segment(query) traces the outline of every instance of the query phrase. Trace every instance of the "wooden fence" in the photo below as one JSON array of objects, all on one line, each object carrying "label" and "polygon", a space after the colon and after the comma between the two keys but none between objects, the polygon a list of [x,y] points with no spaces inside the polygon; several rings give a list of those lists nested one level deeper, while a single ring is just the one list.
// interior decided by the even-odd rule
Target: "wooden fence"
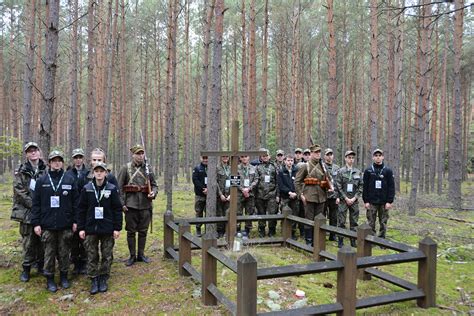
[{"label": "wooden fence", "polygon": [[[418,307],[427,308],[436,306],[436,259],[437,245],[429,236],[420,241],[418,248],[372,236],[370,227],[366,224],[359,226],[356,232],[327,225],[325,217],[320,214],[312,221],[285,213],[280,215],[248,216],[238,216],[236,221],[280,220],[282,224],[282,238],[269,238],[249,239],[247,244],[281,244],[288,247],[294,247],[312,253],[315,263],[299,264],[266,268],[258,268],[257,261],[248,253],[243,254],[236,262],[223,254],[218,248],[228,246],[225,241],[218,241],[209,234],[205,234],[202,239],[190,234],[190,226],[197,224],[207,224],[227,221],[226,217],[212,217],[174,220],[172,213],[168,211],[164,215],[164,257],[178,261],[179,275],[190,276],[201,285],[203,305],[214,305],[221,302],[233,315],[257,315],[257,284],[259,280],[320,273],[333,271],[337,272],[337,294],[335,303],[311,306],[301,308],[268,313],[258,313],[258,315],[298,315],[307,314],[314,315],[332,313],[340,315],[355,315],[355,310],[369,307],[416,299]],[[356,280],[370,280],[372,276],[401,287],[404,291],[383,295],[356,299]],[[217,261],[237,275],[237,302],[231,301],[217,288]],[[379,270],[373,267],[418,261],[418,279],[416,284]],[[342,236],[357,239],[357,252],[348,245],[338,250],[337,256],[326,251],[326,232],[332,232]],[[291,238],[291,225],[293,221],[314,227],[314,248]],[[202,257],[201,273],[191,263],[191,250],[200,250]],[[372,245],[377,245],[399,252],[395,254],[372,256]],[[179,244],[175,246],[174,233],[178,233]]]}]

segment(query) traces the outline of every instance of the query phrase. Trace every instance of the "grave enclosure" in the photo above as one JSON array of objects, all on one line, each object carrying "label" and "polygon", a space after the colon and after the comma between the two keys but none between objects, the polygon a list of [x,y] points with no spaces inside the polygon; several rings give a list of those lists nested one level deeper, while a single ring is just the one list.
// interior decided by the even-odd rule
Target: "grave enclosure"
[{"label": "grave enclosure", "polygon": [[[370,227],[366,224],[361,225],[356,232],[327,225],[325,217],[320,214],[312,221],[285,213],[276,215],[250,216],[236,216],[236,222],[267,220],[281,221],[282,237],[249,239],[246,245],[265,244],[278,244],[311,253],[315,263],[262,268],[258,268],[258,262],[248,253],[243,254],[237,261],[232,260],[221,252],[218,248],[227,247],[233,244],[223,240],[218,241],[209,234],[204,235],[202,239],[192,235],[190,231],[191,225],[228,222],[228,217],[207,217],[175,220],[171,211],[164,213],[164,257],[178,261],[179,275],[190,276],[201,285],[202,303],[206,305],[223,304],[233,315],[262,315],[266,314],[285,315],[312,315],[334,313],[341,315],[355,315],[356,310],[375,306],[416,299],[418,306],[423,308],[436,307],[436,260],[437,244],[428,237],[420,241],[418,248],[372,236]],[[257,284],[259,280],[328,272],[337,272],[337,289],[336,302],[331,304],[308,306],[301,308],[268,313],[257,313]],[[373,276],[405,290],[384,295],[356,299],[356,280],[369,281]],[[226,297],[218,287],[217,280],[217,261],[237,275],[237,299],[235,303]],[[379,270],[374,267],[402,263],[418,261],[417,284]],[[329,231],[341,236],[357,239],[357,251],[346,245],[335,255],[326,251],[326,235]],[[314,227],[314,248],[291,238],[291,226],[293,222],[305,224]],[[396,251],[399,253],[377,256],[372,256],[373,244]],[[191,264],[191,251],[200,251],[202,258],[200,271]]]}]

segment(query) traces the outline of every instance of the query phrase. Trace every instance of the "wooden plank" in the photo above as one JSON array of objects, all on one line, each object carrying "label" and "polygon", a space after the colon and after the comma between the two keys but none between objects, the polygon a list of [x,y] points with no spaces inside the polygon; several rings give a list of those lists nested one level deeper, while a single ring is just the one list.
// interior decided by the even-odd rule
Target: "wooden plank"
[{"label": "wooden plank", "polygon": [[185,221],[188,222],[190,224],[207,224],[218,223],[227,222],[227,217],[220,216],[218,217],[201,217],[193,218],[179,219],[174,221],[178,224],[180,224],[180,223]]},{"label": "wooden plank", "polygon": [[312,252],[313,251],[313,247],[309,246],[311,245],[306,245],[306,243],[297,241],[290,238],[291,239],[287,239],[285,242],[290,245],[308,252]]},{"label": "wooden plank", "polygon": [[357,259],[357,268],[364,268],[376,266],[388,265],[393,264],[410,262],[417,261],[421,259],[425,258],[425,254],[421,251],[414,252],[407,252],[403,253],[386,255],[378,256],[365,257]]},{"label": "wooden plank", "polygon": [[342,263],[343,269],[337,271],[337,282],[336,301],[342,304],[343,308],[343,312],[338,312],[338,315],[355,315],[356,305],[357,299],[356,294],[357,272],[357,264],[356,266],[357,259],[356,254],[353,248],[349,246],[344,246],[338,250],[337,257],[337,261]]},{"label": "wooden plank", "polygon": [[395,242],[390,240],[375,236],[368,236],[367,235],[366,240],[380,246],[390,249],[402,252],[414,252],[418,251],[418,249],[402,243]]},{"label": "wooden plank", "polygon": [[169,227],[174,231],[177,233],[179,232],[179,226],[173,222],[169,221],[170,222],[167,222],[168,227]]},{"label": "wooden plank", "polygon": [[[357,227],[357,257],[359,258],[372,256],[372,244],[366,240],[366,237],[374,233],[371,228],[367,223],[365,223]],[[358,279],[363,280],[370,280],[372,275],[366,273],[365,269],[359,269],[358,272]]]},{"label": "wooden plank", "polygon": [[237,220],[238,222],[247,221],[270,220],[283,220],[284,218],[285,217],[281,214],[277,214],[275,215],[251,215],[237,216]]},{"label": "wooden plank", "polygon": [[203,304],[207,306],[213,305],[217,305],[217,301],[214,295],[207,290],[208,286],[212,284],[217,284],[217,262],[216,258],[209,254],[208,250],[217,246],[217,241],[210,233],[206,233],[203,237],[202,244],[202,252],[201,256],[202,260],[201,269],[202,276],[201,293],[201,299]]},{"label": "wooden plank", "polygon": [[237,315],[242,315],[251,316],[256,315],[257,311],[257,262],[255,258],[248,253],[246,253],[237,260],[237,308]]},{"label": "wooden plank", "polygon": [[284,239],[281,237],[271,237],[267,238],[255,238],[249,239],[244,243],[244,247],[246,245],[254,245],[273,244],[280,244],[284,242]]},{"label": "wooden plank", "polygon": [[339,227],[329,226],[331,225],[323,224],[325,225],[321,225],[321,229],[322,229],[328,232],[332,232],[345,237],[356,238],[357,238],[357,233],[348,229],[344,229]]},{"label": "wooden plank", "polygon": [[[165,223],[163,231],[163,248],[165,249],[172,248],[174,245],[174,233],[173,229],[168,226],[167,223],[173,223],[173,219],[174,219],[173,213],[169,210],[168,210],[164,213],[163,217],[164,223]],[[164,253],[164,258],[167,259],[171,259],[172,257],[166,250]]]},{"label": "wooden plank", "polygon": [[321,256],[327,259],[331,260],[335,260],[337,259],[336,255],[333,254],[327,251],[322,251],[320,252],[320,256]]},{"label": "wooden plank", "polygon": [[367,268],[365,271],[373,276],[390,283],[400,287],[407,290],[413,290],[418,288],[419,287],[415,284],[406,280],[399,278],[395,276],[382,271],[375,268]]},{"label": "wooden plank", "polygon": [[418,287],[422,289],[426,295],[423,299],[417,299],[417,305],[423,308],[436,307],[436,275],[437,253],[437,245],[430,237],[425,237],[419,244],[420,251],[425,255],[425,259],[420,261],[418,265]]},{"label": "wooden plank", "polygon": [[221,263],[233,272],[236,273],[237,273],[237,263],[233,261],[222,253],[216,248],[214,247],[210,247],[207,252],[211,255]]},{"label": "wooden plank", "polygon": [[202,280],[202,276],[200,272],[195,269],[189,262],[187,262],[183,265],[183,269],[187,271],[193,280],[197,283],[201,284]]},{"label": "wooden plank", "polygon": [[202,247],[202,242],[201,238],[199,238],[193,235],[189,232],[187,232],[183,234],[183,237],[189,241],[194,245],[198,247],[198,249],[201,249]]},{"label": "wooden plank", "polygon": [[232,156],[259,156],[266,153],[265,151],[259,151],[255,150],[243,151],[238,150],[236,151],[201,151],[201,155],[208,156],[225,156],[223,155]]},{"label": "wooden plank", "polygon": [[322,214],[318,214],[314,219],[313,240],[313,256],[312,256],[314,261],[324,261],[324,258],[320,256],[320,251],[325,251],[326,247],[326,234],[324,230],[320,228],[325,225],[326,221],[326,217]]},{"label": "wooden plank", "polygon": [[179,260],[179,256],[177,251],[174,249],[170,247],[166,249],[166,251],[172,258],[173,259],[177,261]]},{"label": "wooden plank", "polygon": [[318,262],[306,264],[299,264],[266,268],[262,268],[257,270],[257,276],[258,280],[265,279],[278,278],[290,276],[295,276],[309,274],[326,272],[339,270],[343,268],[342,262],[338,261],[331,261],[329,262]]},{"label": "wooden plank", "polygon": [[225,296],[214,284],[212,284],[208,286],[207,290],[216,298],[218,302],[224,305],[230,313],[231,312],[234,316],[236,313],[236,304]]},{"label": "wooden plank", "polygon": [[187,232],[189,235],[190,227],[189,223],[185,222],[179,226],[179,256],[178,265],[179,275],[184,276],[189,276],[187,271],[184,267],[185,263],[191,263],[192,259],[191,252],[191,245],[190,241],[186,238],[184,236]]},{"label": "wooden plank", "polygon": [[357,300],[356,309],[368,308],[368,307],[384,305],[392,303],[405,301],[419,298],[424,297],[423,291],[419,289],[415,289],[417,290],[413,290],[393,293],[385,295],[371,297],[367,298],[359,299]]},{"label": "wooden plank", "polygon": [[258,313],[258,315],[268,315],[289,316],[312,315],[321,315],[339,312],[343,310],[342,304],[338,303],[334,303],[330,304],[325,304],[313,306],[309,306],[300,308],[281,311]]},{"label": "wooden plank", "polygon": [[289,215],[288,218],[290,220],[297,223],[301,223],[312,227],[314,226],[314,221],[304,218],[292,215]]}]

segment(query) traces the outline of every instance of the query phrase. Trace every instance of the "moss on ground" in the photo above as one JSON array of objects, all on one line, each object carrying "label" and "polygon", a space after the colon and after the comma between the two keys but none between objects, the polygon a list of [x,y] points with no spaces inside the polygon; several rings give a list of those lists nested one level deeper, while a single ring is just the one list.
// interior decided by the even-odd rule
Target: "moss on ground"
[{"label": "moss on ground", "polygon": [[[11,184],[0,184],[0,314],[137,314],[184,315],[217,315],[228,314],[223,306],[211,307],[203,306],[197,294],[201,288],[189,278],[179,277],[176,262],[163,259],[162,241],[163,235],[163,217],[165,198],[161,193],[154,204],[153,233],[149,234],[147,252],[154,262],[148,265],[139,263],[131,267],[125,267],[123,263],[128,256],[124,230],[116,244],[109,291],[105,294],[89,295],[89,280],[83,276],[72,276],[72,288],[49,294],[45,289],[45,280],[33,273],[29,283],[21,283],[18,279],[21,263],[21,246],[17,223],[10,220],[11,196]],[[446,196],[421,195],[419,199],[420,208],[416,217],[409,217],[406,213],[407,196],[401,194],[390,214],[388,238],[417,247],[422,238],[429,236],[438,243],[437,284],[437,298],[438,308],[421,309],[412,301],[365,309],[357,312],[363,314],[407,314],[420,315],[468,313],[474,309],[472,298],[474,287],[473,265],[474,261],[474,211],[454,212],[449,209],[438,207],[448,203]],[[284,308],[291,308],[297,300],[294,293],[298,289],[305,291],[309,306],[335,302],[336,292],[336,273],[319,274],[258,281],[258,312],[270,311],[268,305],[269,291],[275,291],[281,296],[276,301]],[[310,256],[299,251],[273,246],[254,246],[244,249],[257,258],[259,267],[265,267],[307,263],[312,261]],[[174,218],[194,217],[192,192],[181,179],[174,192]],[[377,279],[357,282],[357,294],[359,298],[391,293],[401,289]],[[236,300],[236,275],[218,263],[218,287],[232,300]],[[418,265],[414,263],[380,267],[380,269],[416,283]],[[200,270],[201,259],[198,252],[193,252],[193,266]],[[463,193],[472,194],[472,181],[463,184]],[[373,255],[394,253],[388,250],[374,248]],[[330,242],[327,247],[329,252],[336,253],[337,249],[335,242]],[[362,208],[359,223],[365,222],[365,213]],[[225,251],[236,260],[239,254]],[[407,184],[402,183],[402,192],[407,189]],[[68,294],[72,294],[71,301],[64,296]]]}]

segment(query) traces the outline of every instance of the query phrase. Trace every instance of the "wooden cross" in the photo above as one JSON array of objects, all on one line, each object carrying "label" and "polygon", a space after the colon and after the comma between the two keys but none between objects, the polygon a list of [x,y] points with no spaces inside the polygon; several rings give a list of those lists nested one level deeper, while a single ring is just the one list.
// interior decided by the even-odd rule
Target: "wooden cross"
[{"label": "wooden cross", "polygon": [[[229,156],[231,160],[231,176],[237,176],[238,170],[239,157],[248,155],[249,156],[261,155],[267,153],[263,151],[239,151],[239,121],[235,120],[232,124],[231,143],[231,151],[202,151],[200,156]],[[227,233],[226,234],[228,245],[232,250],[234,238],[236,232],[237,222],[236,216],[237,212],[237,205],[238,186],[231,186],[230,191],[230,205],[229,209],[227,225],[226,229]],[[216,179],[212,179],[212,181],[216,181]]]}]

